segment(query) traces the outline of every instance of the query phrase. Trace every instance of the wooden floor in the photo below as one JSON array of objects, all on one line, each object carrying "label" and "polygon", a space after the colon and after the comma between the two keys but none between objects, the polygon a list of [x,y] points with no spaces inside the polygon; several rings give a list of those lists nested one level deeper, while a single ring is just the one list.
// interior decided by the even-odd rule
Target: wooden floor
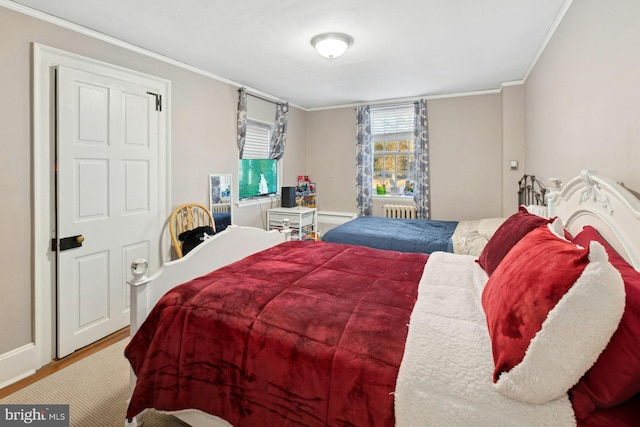
[{"label": "wooden floor", "polygon": [[128,326],[92,344],[78,350],[68,356],[58,360],[54,360],[49,364],[44,366],[34,374],[4,388],[0,389],[0,399],[5,397],[43,378],[64,368],[117,342],[128,337],[130,332]]}]

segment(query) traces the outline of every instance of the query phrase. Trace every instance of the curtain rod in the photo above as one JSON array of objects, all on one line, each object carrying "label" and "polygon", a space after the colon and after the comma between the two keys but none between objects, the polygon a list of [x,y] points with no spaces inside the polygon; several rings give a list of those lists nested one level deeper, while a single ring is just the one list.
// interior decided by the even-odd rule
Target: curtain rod
[{"label": "curtain rod", "polygon": [[[370,108],[375,108],[382,109],[386,108],[407,107],[410,105],[414,105],[418,100],[414,100],[414,101],[401,102],[397,102],[386,104],[382,103],[376,104],[368,104]],[[354,107],[354,110],[357,110],[358,107]]]},{"label": "curtain rod", "polygon": [[[246,94],[255,98],[261,99],[261,100],[272,103],[277,105],[281,103],[280,102],[269,99],[255,94],[251,93],[248,91],[246,91]],[[238,92],[242,91],[240,90],[242,89],[238,89]]]}]

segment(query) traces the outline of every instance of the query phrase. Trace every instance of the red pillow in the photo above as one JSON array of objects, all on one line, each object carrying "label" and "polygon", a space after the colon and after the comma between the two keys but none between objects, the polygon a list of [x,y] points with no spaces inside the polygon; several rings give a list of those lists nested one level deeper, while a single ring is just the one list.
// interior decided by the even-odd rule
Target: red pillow
[{"label": "red pillow", "polygon": [[580,419],[579,426],[584,427],[636,427],[640,426],[640,394],[621,405],[608,409],[597,409],[585,419]]},{"label": "red pillow", "polygon": [[480,255],[477,261],[489,276],[493,273],[504,257],[515,244],[528,233],[542,225],[552,222],[553,220],[529,213],[524,206],[520,206],[518,212],[509,217],[496,231],[487,243]]},{"label": "red pillow", "polygon": [[616,329],[624,309],[624,287],[620,275],[608,261],[604,248],[595,241],[587,250],[555,235],[546,225],[529,233],[513,247],[489,279],[483,291],[482,300],[490,335],[495,366],[493,379],[497,390],[508,397],[528,403],[539,404],[555,399],[568,391],[594,363]]},{"label": "red pillow", "polygon": [[[609,408],[627,401],[632,397],[640,393],[640,274],[619,255],[593,227],[585,226],[581,232],[575,237],[574,242],[582,246],[586,246],[592,241],[596,241],[602,244],[608,253],[611,264],[621,273],[625,288],[626,296],[626,306],[619,326],[608,345],[594,365],[579,382],[573,390],[574,406],[579,417],[596,408]],[[577,397],[582,394],[589,397],[591,408],[576,408],[576,402],[584,400]]]}]

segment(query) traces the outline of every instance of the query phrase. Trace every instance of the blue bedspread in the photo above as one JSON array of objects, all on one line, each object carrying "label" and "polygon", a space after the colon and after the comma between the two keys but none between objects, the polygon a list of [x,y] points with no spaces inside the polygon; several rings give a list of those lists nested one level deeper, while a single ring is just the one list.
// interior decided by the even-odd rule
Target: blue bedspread
[{"label": "blue bedspread", "polygon": [[227,228],[231,223],[231,217],[230,213],[226,212],[227,213],[214,213],[212,214],[215,224],[216,232],[220,232]]},{"label": "blue bedspread", "polygon": [[447,221],[416,219],[398,219],[374,216],[365,216],[350,221],[328,231],[323,237],[323,241],[358,245],[381,249],[386,249],[403,252],[426,253],[437,251],[453,252],[453,246],[451,238],[457,226],[458,221]]}]

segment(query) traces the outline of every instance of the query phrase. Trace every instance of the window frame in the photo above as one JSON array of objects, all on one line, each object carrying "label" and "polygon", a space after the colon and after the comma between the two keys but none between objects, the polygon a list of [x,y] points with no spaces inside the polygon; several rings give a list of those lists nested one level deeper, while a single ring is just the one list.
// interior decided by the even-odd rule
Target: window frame
[{"label": "window frame", "polygon": [[[403,185],[397,183],[408,180],[415,182],[415,157],[416,151],[414,135],[415,120],[414,105],[410,103],[390,106],[372,107],[370,119],[371,125],[372,183],[373,197],[396,197],[401,198],[412,197],[413,193],[406,193]],[[398,171],[398,157],[408,155],[407,170]],[[401,187],[399,193],[389,194],[390,177],[395,178],[396,187]],[[387,156],[393,156],[394,169],[390,172],[386,171],[386,160]],[[381,175],[385,186],[385,193],[378,192],[377,185]],[[405,141],[409,144],[407,151],[399,151],[399,144]],[[381,170],[376,171],[376,159],[382,156]],[[398,174],[407,174],[403,181],[398,179]],[[376,150],[376,145],[383,143],[382,150]],[[389,144],[396,144],[395,149],[388,150]]]},{"label": "window frame", "polygon": [[[275,124],[261,120],[252,118],[247,118],[247,125],[245,137],[245,144],[242,159],[270,159],[269,155],[272,146],[271,144],[273,133],[275,130]],[[239,194],[239,188],[241,187],[240,160],[239,157],[236,172],[237,176],[238,202],[239,205],[248,204],[281,196],[282,168],[282,161],[277,159],[277,194],[272,193],[257,195],[240,199]],[[265,137],[264,130],[267,131]],[[259,128],[262,132],[257,131]]]}]

